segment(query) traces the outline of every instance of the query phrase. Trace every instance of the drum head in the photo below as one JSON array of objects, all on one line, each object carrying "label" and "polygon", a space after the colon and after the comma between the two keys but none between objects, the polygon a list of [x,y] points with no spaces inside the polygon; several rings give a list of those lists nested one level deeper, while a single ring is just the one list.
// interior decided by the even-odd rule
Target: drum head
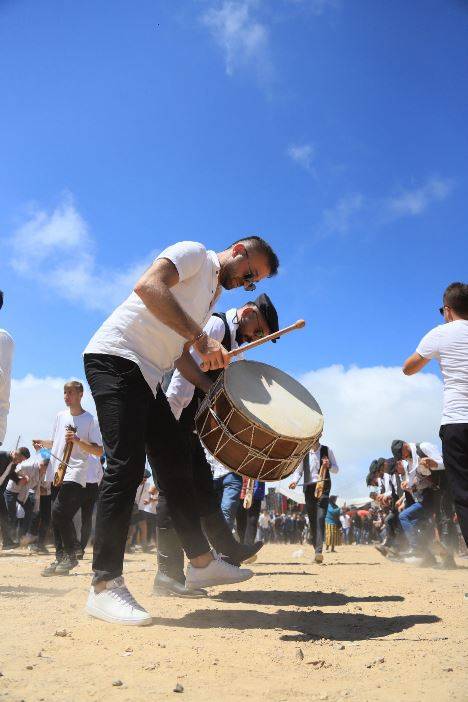
[{"label": "drum head", "polygon": [[224,371],[224,387],[233,405],[254,423],[264,427],[284,437],[302,439],[318,437],[323,427],[323,417],[320,407],[308,390],[292,377],[277,368],[258,362],[241,360],[229,365]]}]

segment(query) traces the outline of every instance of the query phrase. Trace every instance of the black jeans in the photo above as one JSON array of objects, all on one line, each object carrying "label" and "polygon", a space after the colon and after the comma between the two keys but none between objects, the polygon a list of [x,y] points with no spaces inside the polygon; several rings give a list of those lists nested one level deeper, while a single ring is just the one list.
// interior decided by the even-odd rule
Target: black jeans
[{"label": "black jeans", "polygon": [[80,545],[82,550],[84,551],[88,543],[92,527],[92,519],[94,507],[98,497],[99,485],[96,483],[87,483],[82,493],[81,502],[81,524]]},{"label": "black jeans", "polygon": [[13,542],[10,532],[8,512],[4,494],[4,490],[0,490],[0,526],[2,537],[2,542],[3,546],[11,545]]},{"label": "black jeans", "polygon": [[84,361],[86,375],[95,403],[107,461],[107,466],[100,488],[97,506],[93,567],[95,572],[94,583],[112,579],[122,574],[125,547],[132,509],[137,489],[143,477],[146,453],[156,481],[165,494],[173,522],[188,558],[194,558],[208,552],[210,548],[202,530],[192,476],[191,456],[186,433],[180,428],[160,387],[155,399],[137,364],[121,357],[97,354],[86,354]]},{"label": "black jeans", "polygon": [[461,531],[465,541],[468,547],[468,423],[461,423],[459,424],[450,424],[442,425],[440,429],[440,437],[442,441],[443,460],[449,482],[454,503]]},{"label": "black jeans", "polygon": [[325,517],[327,512],[329,500],[329,494],[323,494],[318,500],[315,496],[316,483],[309,484],[311,485],[306,485],[304,490],[307,513],[309,518],[309,543],[314,546],[315,553],[322,554],[325,528]]},{"label": "black jeans", "polygon": [[[12,492],[6,489],[5,494],[5,499],[7,507],[11,533],[16,534],[16,530],[19,522],[19,537],[23,537],[27,533],[28,533],[31,522],[35,500],[33,495],[28,495],[25,502],[23,504],[18,498],[18,493]],[[17,519],[17,504],[21,505],[24,511],[24,517],[20,520]]]},{"label": "black jeans", "polygon": [[246,510],[243,505],[243,500],[240,500],[239,506],[236,515],[236,524],[240,542],[244,544],[253,545],[255,541],[258,526],[258,522],[262,500],[254,499],[250,508]]},{"label": "black jeans", "polygon": [[66,555],[73,560],[75,557],[75,544],[76,536],[73,519],[80,506],[83,487],[79,484],[70,480],[70,482],[63,482],[59,489],[52,487],[52,520],[56,554],[56,559],[59,560]]}]

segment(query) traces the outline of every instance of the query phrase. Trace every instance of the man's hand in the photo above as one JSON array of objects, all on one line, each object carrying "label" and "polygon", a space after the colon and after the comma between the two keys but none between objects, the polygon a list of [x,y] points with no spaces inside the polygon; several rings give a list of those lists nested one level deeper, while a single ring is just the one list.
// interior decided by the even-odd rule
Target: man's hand
[{"label": "man's hand", "polygon": [[77,436],[75,432],[68,429],[65,433],[65,440],[67,443],[69,442],[73,443],[81,441],[80,440]]},{"label": "man's hand", "polygon": [[289,485],[289,489],[295,489],[297,485],[297,483],[295,482],[291,482]]},{"label": "man's hand", "polygon": [[230,358],[226,349],[222,346],[220,342],[206,335],[204,335],[194,343],[194,347],[202,359],[202,367],[204,371],[211,370],[216,370],[225,368],[230,362]]},{"label": "man's hand", "polygon": [[424,467],[424,468],[432,470],[432,469],[437,468],[437,462],[432,459],[428,457],[420,458],[419,465]]},{"label": "man's hand", "polygon": [[329,469],[330,467],[330,462],[328,458],[326,457],[324,457],[321,464],[325,469]]},{"label": "man's hand", "polygon": [[403,490],[407,490],[409,489],[409,485],[408,481],[402,481],[401,483],[401,487]]}]

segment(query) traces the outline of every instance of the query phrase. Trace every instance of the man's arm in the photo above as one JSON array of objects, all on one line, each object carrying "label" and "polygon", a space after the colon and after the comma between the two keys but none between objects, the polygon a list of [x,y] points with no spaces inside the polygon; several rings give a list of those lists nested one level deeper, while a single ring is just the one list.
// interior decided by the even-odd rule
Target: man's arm
[{"label": "man's arm", "polygon": [[103,454],[103,447],[93,442],[86,441],[78,438],[73,431],[67,431],[65,434],[65,442],[71,441],[75,446],[79,446],[82,450],[89,454],[99,457]]},{"label": "man's arm", "polygon": [[329,448],[328,452],[329,462],[329,469],[330,473],[335,474],[339,472],[339,468],[334,454],[332,450]]},{"label": "man's arm", "polygon": [[[155,261],[152,265],[141,277],[135,286],[134,291],[140,298],[150,312],[165,325],[177,333],[188,341],[187,347],[202,333],[202,329],[183,309],[174,296],[170,289],[179,283],[179,273],[174,263],[168,259],[162,258]],[[204,335],[193,344],[207,365],[207,369],[216,369],[226,367],[230,361],[226,351],[219,342],[215,341]]]},{"label": "man's arm", "polygon": [[189,349],[186,348],[175,364],[175,368],[180,372],[187,381],[207,394],[212,384],[212,382],[209,377],[201,369],[194,359]]},{"label": "man's arm", "polygon": [[304,470],[304,465],[302,461],[291,476],[291,483],[289,483],[289,488],[294,490],[303,474]]},{"label": "man's arm", "polygon": [[435,445],[429,442],[421,442],[420,447],[422,451],[427,457],[427,459],[420,459],[419,463],[426,467],[430,468],[432,470],[444,470],[443,458]]},{"label": "man's arm", "polygon": [[409,376],[414,374],[420,371],[423,367],[427,365],[431,359],[422,357],[418,352],[414,352],[404,363],[402,369],[404,374]]}]

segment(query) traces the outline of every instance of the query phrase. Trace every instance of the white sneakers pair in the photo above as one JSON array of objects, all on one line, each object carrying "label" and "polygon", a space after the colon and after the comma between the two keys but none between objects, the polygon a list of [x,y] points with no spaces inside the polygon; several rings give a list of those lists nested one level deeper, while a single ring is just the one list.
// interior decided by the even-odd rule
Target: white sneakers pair
[{"label": "white sneakers pair", "polygon": [[[86,607],[86,611],[89,615],[107,622],[125,625],[142,626],[149,625],[152,620],[151,616],[134,598],[125,585],[123,577],[119,577],[106,582],[106,588],[96,594],[93,586],[91,586]],[[252,570],[239,568],[230,564],[216,556],[205,568],[196,568],[189,564],[187,571],[186,584],[188,588],[197,588],[242,582],[250,579],[253,575]]]}]

